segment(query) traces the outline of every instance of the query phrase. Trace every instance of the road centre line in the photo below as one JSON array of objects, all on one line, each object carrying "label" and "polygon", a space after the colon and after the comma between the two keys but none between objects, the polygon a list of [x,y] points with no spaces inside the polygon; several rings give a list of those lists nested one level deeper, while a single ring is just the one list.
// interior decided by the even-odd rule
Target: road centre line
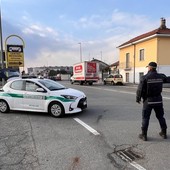
[{"label": "road centre line", "polygon": [[101,88],[95,87],[86,87],[88,88],[92,88],[102,90],[114,92],[123,93],[131,94],[135,95],[136,93],[131,92],[121,91],[110,89],[103,88],[105,89]]},{"label": "road centre line", "polygon": [[78,118],[72,118],[76,121],[88,130],[95,135],[100,135],[100,133],[99,133],[94,129],[82,121]]},{"label": "road centre line", "polygon": [[90,87],[86,86],[87,88],[91,88],[95,89],[108,91],[115,92],[123,93],[132,94],[137,94],[132,92],[121,91],[110,89],[103,88],[95,87]]},{"label": "road centre line", "polygon": [[129,94],[133,94],[133,95],[137,93],[131,92],[121,91],[109,89],[102,89],[106,91],[111,91],[116,92]]},{"label": "road centre line", "polygon": [[163,99],[165,99],[170,100],[170,98],[168,97],[163,97]]},{"label": "road centre line", "polygon": [[[132,92],[121,91],[110,89],[103,88],[105,89],[101,88],[95,87],[86,87],[88,88],[92,88],[102,90],[114,92],[122,93],[129,94],[136,95],[136,93]],[[163,97],[163,99],[170,100],[170,97]]]},{"label": "road centre line", "polygon": [[[120,91],[116,90],[104,89],[102,90],[108,91],[112,91],[122,93],[135,95],[137,94],[133,92]],[[163,97],[163,99],[165,99],[170,100],[170,97]]]}]

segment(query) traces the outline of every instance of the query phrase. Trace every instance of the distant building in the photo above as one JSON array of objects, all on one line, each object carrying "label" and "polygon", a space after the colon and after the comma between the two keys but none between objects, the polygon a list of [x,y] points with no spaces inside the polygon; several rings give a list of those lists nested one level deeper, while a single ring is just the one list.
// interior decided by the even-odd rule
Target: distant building
[{"label": "distant building", "polygon": [[109,69],[109,65],[106,63],[100,60],[94,58],[90,61],[94,61],[99,63],[99,69],[101,72],[106,70]]},{"label": "distant building", "polygon": [[90,61],[93,61],[99,63],[99,75],[100,81],[103,81],[104,78],[107,77],[107,76],[110,72],[110,66],[106,63],[100,60],[94,58]]},{"label": "distant building", "polygon": [[27,68],[28,74],[37,75],[43,75],[41,76],[45,75],[44,76],[48,75],[48,74],[50,70],[59,71],[64,70],[69,74],[71,74],[73,70],[73,67],[71,66],[48,66],[50,67],[45,66],[43,67],[33,67]]},{"label": "distant building", "polygon": [[119,57],[119,62],[120,62],[119,66],[120,74],[122,74],[125,79],[123,79],[127,82],[135,83],[139,83],[141,76],[147,73],[147,68],[145,67],[149,64],[148,63],[152,61],[157,62],[158,66],[158,72],[160,72],[170,76],[170,29],[166,27],[166,20],[163,18],[161,18],[161,23],[159,28],[138,36],[120,45],[119,48],[120,52]]}]

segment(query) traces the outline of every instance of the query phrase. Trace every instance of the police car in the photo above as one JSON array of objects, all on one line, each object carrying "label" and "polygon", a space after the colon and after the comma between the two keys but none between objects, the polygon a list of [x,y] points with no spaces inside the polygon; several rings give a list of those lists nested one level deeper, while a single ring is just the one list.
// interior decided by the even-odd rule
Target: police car
[{"label": "police car", "polygon": [[25,79],[17,78],[17,79],[7,82],[0,90],[0,112],[3,113],[7,113],[11,111],[9,110],[25,111],[42,112],[47,112],[54,117],[61,117],[66,114],[70,114],[80,112],[87,107],[87,100],[86,95],[82,92],[74,89],[68,88],[65,87],[57,82],[54,81],[49,79],[41,79],[35,78],[31,79],[29,78]]}]

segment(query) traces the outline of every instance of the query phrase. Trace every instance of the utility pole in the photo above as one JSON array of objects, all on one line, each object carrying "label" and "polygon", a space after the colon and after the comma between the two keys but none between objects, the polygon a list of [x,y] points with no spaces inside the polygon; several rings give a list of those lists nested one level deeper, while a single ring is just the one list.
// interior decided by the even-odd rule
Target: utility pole
[{"label": "utility pole", "polygon": [[101,62],[102,60],[102,50],[101,52]]},{"label": "utility pole", "polygon": [[77,44],[81,45],[80,46],[80,62],[82,62],[82,51],[81,42]]},{"label": "utility pole", "polygon": [[[0,34],[1,48],[1,69],[4,69],[4,64],[3,51],[3,44],[2,31],[2,25],[1,12],[1,3],[0,5]],[[2,85],[6,84],[5,83],[5,81],[3,77],[2,79]]]}]

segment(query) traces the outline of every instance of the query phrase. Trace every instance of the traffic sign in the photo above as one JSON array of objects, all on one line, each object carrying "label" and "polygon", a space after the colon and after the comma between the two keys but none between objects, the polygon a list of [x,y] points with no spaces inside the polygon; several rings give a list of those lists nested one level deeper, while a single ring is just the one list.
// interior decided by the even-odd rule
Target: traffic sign
[{"label": "traffic sign", "polygon": [[15,66],[17,66],[22,67],[23,65],[23,63],[19,61],[20,62],[14,61],[10,61],[9,63],[8,61],[8,66],[12,66],[10,65]]},{"label": "traffic sign", "polygon": [[12,66],[19,67],[24,67],[24,59],[23,46],[21,45],[7,45],[7,63],[8,67],[14,67]]}]

